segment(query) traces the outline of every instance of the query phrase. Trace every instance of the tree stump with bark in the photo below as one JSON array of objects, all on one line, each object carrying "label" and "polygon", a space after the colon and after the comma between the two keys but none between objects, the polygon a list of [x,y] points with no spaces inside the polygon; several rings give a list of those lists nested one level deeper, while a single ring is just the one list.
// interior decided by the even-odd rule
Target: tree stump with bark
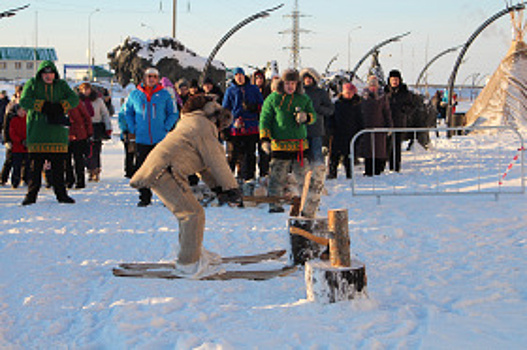
[{"label": "tree stump with bark", "polygon": [[308,301],[314,301],[320,303],[325,304],[354,299],[364,295],[366,291],[367,281],[365,265],[356,259],[352,259],[349,267],[333,267],[329,261],[315,260],[306,262],[305,267],[305,277],[307,297]]},{"label": "tree stump with bark", "polygon": [[308,300],[315,301],[322,303],[332,303],[340,301],[353,299],[362,293],[367,284],[365,265],[361,262],[351,258],[349,233],[348,226],[348,211],[344,209],[332,210],[328,211],[329,251],[330,261],[307,261],[305,264],[305,276]]}]

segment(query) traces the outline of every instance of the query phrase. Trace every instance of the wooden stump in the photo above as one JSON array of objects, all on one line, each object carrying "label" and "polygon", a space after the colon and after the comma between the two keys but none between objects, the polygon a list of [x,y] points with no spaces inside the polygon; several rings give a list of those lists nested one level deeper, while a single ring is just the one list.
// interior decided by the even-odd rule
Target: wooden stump
[{"label": "wooden stump", "polygon": [[308,300],[325,304],[354,299],[365,294],[367,283],[365,265],[361,262],[355,259],[351,259],[349,267],[333,267],[329,261],[314,260],[306,262],[305,267],[305,277],[307,296]]},{"label": "wooden stump", "polygon": [[[288,227],[290,234],[290,242],[291,246],[290,253],[290,262],[296,265],[304,265],[306,261],[320,258],[323,253],[328,250],[328,220],[327,218],[316,218],[290,217],[288,221]],[[292,228],[299,228],[303,231],[306,231],[316,237],[323,238],[326,242],[319,240],[319,243],[316,242],[299,234],[292,233]]]}]

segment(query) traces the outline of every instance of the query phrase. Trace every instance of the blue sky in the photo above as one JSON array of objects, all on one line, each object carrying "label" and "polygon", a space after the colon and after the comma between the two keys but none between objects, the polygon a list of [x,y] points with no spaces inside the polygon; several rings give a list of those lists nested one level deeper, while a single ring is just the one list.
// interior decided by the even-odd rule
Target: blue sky
[{"label": "blue sky", "polygon": [[[351,49],[349,59],[352,67],[375,44],[395,35],[410,31],[410,35],[399,42],[390,45],[381,51],[380,59],[386,71],[398,67],[407,82],[413,83],[428,59],[443,50],[463,43],[482,22],[505,7],[504,0],[442,0],[438,1],[416,0],[378,0],[374,1],[342,0],[317,1],[313,0],[299,0],[300,11],[307,16],[301,19],[301,27],[312,32],[301,35],[301,45],[309,48],[301,52],[302,66],[311,66],[322,72],[336,54],[338,59],[331,65],[331,69],[348,68],[348,41]],[[172,0],[84,1],[54,0],[2,1],[2,10],[31,3],[31,7],[14,17],[0,20],[3,46],[34,46],[37,39],[40,47],[55,47],[59,57],[59,65],[66,63],[87,63],[88,31],[88,19],[95,8],[101,10],[91,15],[92,52],[97,64],[107,63],[106,53],[130,36],[146,39],[155,36],[172,35]],[[291,19],[283,17],[291,12],[295,1],[265,0],[258,1],[236,0],[178,0],[177,36],[187,47],[206,57],[220,38],[232,27],[246,17],[265,9],[273,7],[283,2],[285,6],[270,17],[251,23],[236,34],[225,44],[216,57],[228,66],[264,65],[268,60],[278,60],[281,70],[289,66],[289,52],[281,48],[290,45],[290,36],[278,34],[291,27]],[[472,46],[458,75],[458,83],[470,81],[470,76],[479,73],[481,78],[493,72],[510,45],[511,29],[509,17],[505,16],[485,31]],[[429,82],[443,83],[447,81],[458,53],[443,57],[430,70]],[[359,72],[364,75],[368,60]]]}]

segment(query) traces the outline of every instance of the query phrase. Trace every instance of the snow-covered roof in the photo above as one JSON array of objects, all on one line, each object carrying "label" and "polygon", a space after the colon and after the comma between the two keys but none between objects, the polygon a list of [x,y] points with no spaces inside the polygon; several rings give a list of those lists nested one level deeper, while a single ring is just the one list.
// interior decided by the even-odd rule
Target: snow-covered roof
[{"label": "snow-covered roof", "polygon": [[54,48],[42,48],[20,47],[0,47],[0,60],[7,60],[30,61],[42,61],[44,60],[57,61],[58,59]]}]

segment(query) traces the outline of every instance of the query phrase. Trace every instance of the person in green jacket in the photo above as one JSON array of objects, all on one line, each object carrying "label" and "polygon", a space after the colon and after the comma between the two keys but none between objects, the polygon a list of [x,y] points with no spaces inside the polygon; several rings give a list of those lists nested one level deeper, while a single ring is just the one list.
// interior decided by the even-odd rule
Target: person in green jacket
[{"label": "person in green jacket", "polygon": [[[306,124],[313,124],[316,120],[316,113],[313,107],[311,99],[303,93],[298,71],[291,69],[284,72],[276,90],[265,99],[260,116],[260,137],[263,151],[271,155],[268,196],[282,196],[290,168],[299,185],[300,194],[307,168],[307,161],[304,157],[304,152],[308,148]],[[277,213],[284,212],[283,206],[277,203],[270,203],[269,213]]]},{"label": "person in green jacket", "polygon": [[79,98],[69,86],[65,80],[60,79],[56,66],[50,61],[43,61],[39,66],[36,76],[28,81],[25,85],[21,95],[20,104],[27,112],[27,146],[29,154],[30,172],[28,191],[21,205],[35,204],[42,182],[41,175],[45,160],[51,161],[51,181],[55,195],[59,203],[75,203],[74,199],[68,196],[65,185],[64,166],[68,150],[69,121],[65,114],[79,104]]}]

